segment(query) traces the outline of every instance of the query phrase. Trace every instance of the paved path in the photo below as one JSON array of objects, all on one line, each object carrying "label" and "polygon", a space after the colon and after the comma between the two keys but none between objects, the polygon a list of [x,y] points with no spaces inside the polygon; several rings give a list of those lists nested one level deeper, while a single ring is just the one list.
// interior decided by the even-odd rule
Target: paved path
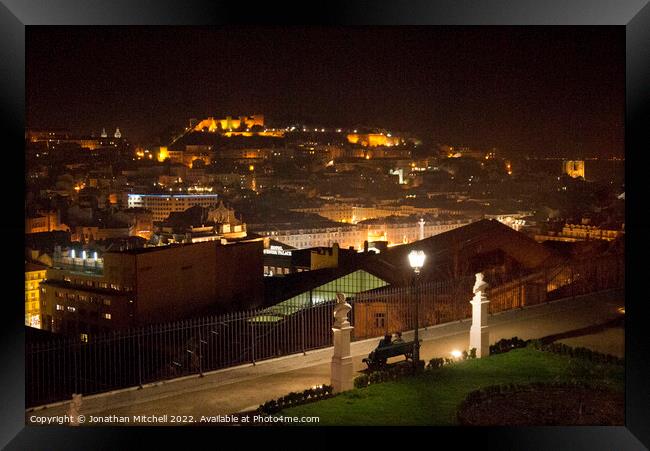
[{"label": "paved path", "polygon": [[623,358],[625,354],[624,352],[625,342],[625,333],[623,327],[612,327],[597,333],[562,339],[557,341],[573,347],[586,347],[593,350]]},{"label": "paved path", "polygon": [[[110,393],[84,397],[80,413],[87,416],[132,415],[192,415],[196,418],[234,413],[252,409],[264,402],[284,395],[292,391],[301,391],[312,386],[329,383],[329,363],[333,348],[331,348],[271,360],[208,373],[204,377],[192,376],[146,386],[142,389],[128,389]],[[622,315],[617,309],[624,306],[624,291],[618,290],[564,300],[489,316],[490,343],[515,336],[525,339],[563,333],[608,322]],[[426,361],[434,357],[448,356],[453,349],[463,350],[468,348],[470,320],[431,327],[419,332],[422,339],[421,357]],[[378,338],[353,343],[351,347],[355,372],[366,368],[361,360],[378,344]],[[27,415],[64,415],[68,408],[67,402],[47,407],[27,410]],[[621,332],[604,332],[595,333],[594,349],[604,344],[603,333],[606,339],[623,339]],[[589,335],[561,341],[573,344],[570,340],[578,340],[580,346],[590,347]],[[404,340],[412,339],[412,333],[404,333]]]}]

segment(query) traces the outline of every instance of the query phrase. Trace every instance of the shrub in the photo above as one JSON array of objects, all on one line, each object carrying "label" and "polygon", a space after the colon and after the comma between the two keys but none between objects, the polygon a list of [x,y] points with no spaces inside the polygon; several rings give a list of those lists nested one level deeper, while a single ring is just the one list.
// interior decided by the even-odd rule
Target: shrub
[{"label": "shrub", "polygon": [[412,372],[412,366],[409,364],[402,364],[397,367],[397,371],[398,377],[409,376]]},{"label": "shrub", "polygon": [[533,339],[528,341],[527,347],[530,347],[537,350],[541,349],[543,345],[542,340],[538,339]]},{"label": "shrub", "polygon": [[299,405],[331,397],[333,393],[333,387],[330,385],[321,385],[321,386],[304,390],[303,392],[291,392],[286,395],[275,400],[268,401],[258,407],[257,411],[268,415],[273,414],[285,408]]},{"label": "shrub", "polygon": [[442,367],[444,364],[444,359],[442,358],[434,358],[429,361],[429,362],[427,366],[427,369],[432,370],[432,369],[436,369]]},{"label": "shrub", "polygon": [[358,376],[354,379],[353,384],[355,388],[363,388],[368,386],[369,384],[369,379],[368,375],[364,374]]},{"label": "shrub", "polygon": [[382,382],[385,380],[386,376],[386,372],[384,371],[376,371],[369,374],[369,383],[371,384],[375,383]]},{"label": "shrub", "polygon": [[290,392],[284,397],[286,404],[288,404],[290,405],[300,399],[300,394],[299,394],[295,392]]},{"label": "shrub", "polygon": [[503,339],[498,341],[494,344],[489,346],[489,354],[493,355],[507,352],[513,349],[527,347],[528,342],[521,339],[516,336],[510,339]]},{"label": "shrub", "polygon": [[[439,358],[434,358],[429,361],[426,367],[427,370],[432,370],[443,367],[442,366],[451,364],[456,362],[457,360],[449,358],[437,357]],[[476,358],[476,348],[472,348],[468,351],[464,350],[459,360],[467,360]]]},{"label": "shrub", "polygon": [[[396,381],[404,377],[413,375],[413,361],[404,361],[392,365],[382,370],[360,375],[355,378],[353,383],[355,388],[363,388],[369,385],[389,381]],[[425,361],[421,360],[416,364],[418,370],[423,370],[425,365]]]}]

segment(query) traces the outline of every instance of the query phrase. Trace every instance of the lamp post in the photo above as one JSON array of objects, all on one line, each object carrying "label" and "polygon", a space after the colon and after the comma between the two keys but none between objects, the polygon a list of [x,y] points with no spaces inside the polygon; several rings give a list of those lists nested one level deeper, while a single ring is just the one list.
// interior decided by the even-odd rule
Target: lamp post
[{"label": "lamp post", "polygon": [[[412,250],[408,256],[410,265],[414,271],[414,276],[412,286],[412,291],[415,295],[415,290],[416,282],[419,278],[420,272],[426,258],[424,251],[418,251]],[[416,371],[418,363],[420,359],[419,352],[420,347],[419,336],[419,298],[416,294],[415,305],[415,317],[414,340],[415,342],[413,359],[414,371]]]}]

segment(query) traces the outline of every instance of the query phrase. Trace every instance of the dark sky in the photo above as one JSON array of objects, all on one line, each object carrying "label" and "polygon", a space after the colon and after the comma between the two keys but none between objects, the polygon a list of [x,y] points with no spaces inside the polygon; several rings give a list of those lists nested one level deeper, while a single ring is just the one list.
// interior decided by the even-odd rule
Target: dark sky
[{"label": "dark sky", "polygon": [[27,27],[27,126],[38,128],[66,128],[74,132],[99,133],[104,126],[111,133],[118,125],[125,136],[135,142],[144,141],[169,126],[184,127],[189,118],[261,113],[270,121],[307,120],[334,126],[374,125],[397,130],[411,130],[427,141],[500,148],[534,155],[591,156],[623,155],[625,63],[624,27],[462,27],[278,28],[238,27],[203,28]]}]

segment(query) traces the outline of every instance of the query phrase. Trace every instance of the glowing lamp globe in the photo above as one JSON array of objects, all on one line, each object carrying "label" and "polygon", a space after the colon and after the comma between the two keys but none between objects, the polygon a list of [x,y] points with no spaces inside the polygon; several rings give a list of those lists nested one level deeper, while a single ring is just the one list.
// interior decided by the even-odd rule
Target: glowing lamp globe
[{"label": "glowing lamp globe", "polygon": [[417,274],[423,266],[426,258],[424,251],[417,251],[413,250],[408,255],[410,266],[414,269]]}]

